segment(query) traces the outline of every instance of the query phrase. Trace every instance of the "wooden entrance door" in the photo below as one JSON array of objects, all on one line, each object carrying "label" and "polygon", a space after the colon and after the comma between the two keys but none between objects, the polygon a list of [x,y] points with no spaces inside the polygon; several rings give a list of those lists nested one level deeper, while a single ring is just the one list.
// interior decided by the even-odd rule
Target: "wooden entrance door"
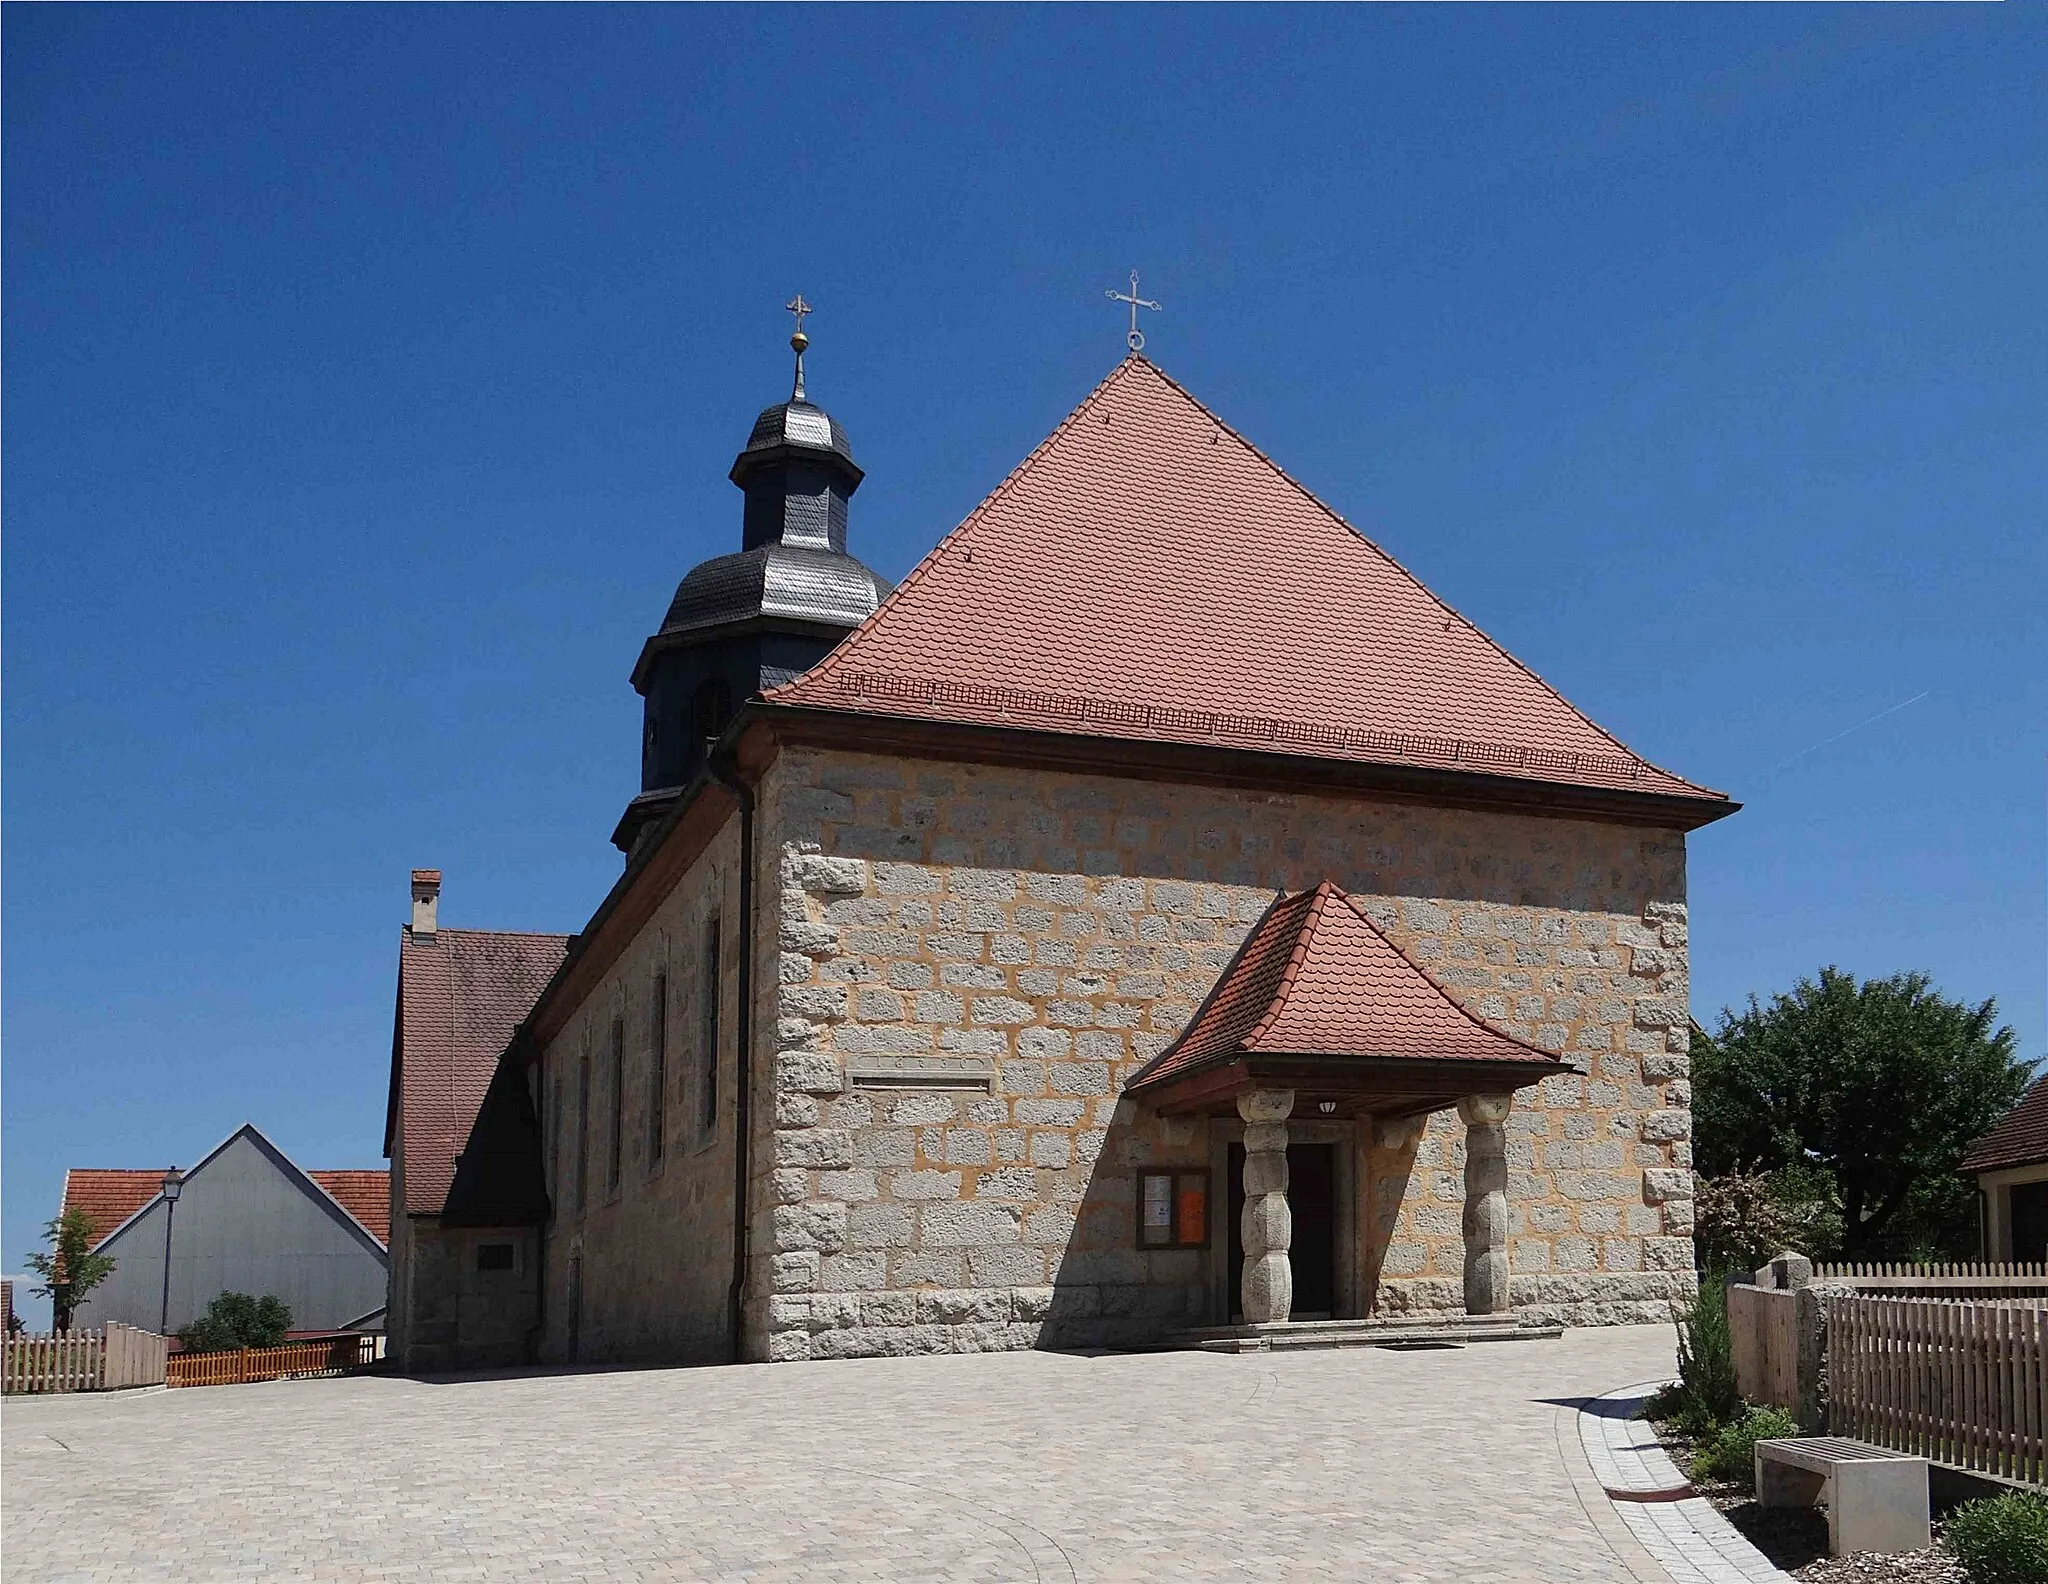
[{"label": "wooden entrance door", "polygon": [[[1335,1315],[1336,1154],[1334,1144],[1296,1144],[1288,1145],[1288,1198],[1292,1221],[1290,1259],[1293,1275],[1293,1299],[1290,1319],[1329,1318]],[[1238,1318],[1244,1256],[1241,1225],[1243,1205],[1243,1147],[1233,1142],[1228,1155],[1230,1259],[1228,1301],[1233,1320]]]}]

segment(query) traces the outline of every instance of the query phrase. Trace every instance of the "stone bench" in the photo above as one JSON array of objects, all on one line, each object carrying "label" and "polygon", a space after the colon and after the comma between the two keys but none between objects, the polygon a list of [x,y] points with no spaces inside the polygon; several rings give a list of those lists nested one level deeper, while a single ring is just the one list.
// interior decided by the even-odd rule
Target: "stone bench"
[{"label": "stone bench", "polygon": [[1888,1554],[1925,1549],[1931,1545],[1927,1460],[1844,1438],[1815,1437],[1761,1440],[1755,1443],[1755,1475],[1759,1504],[1768,1507],[1811,1506],[1824,1499],[1827,1508],[1830,1553],[1839,1556],[1857,1552]]}]

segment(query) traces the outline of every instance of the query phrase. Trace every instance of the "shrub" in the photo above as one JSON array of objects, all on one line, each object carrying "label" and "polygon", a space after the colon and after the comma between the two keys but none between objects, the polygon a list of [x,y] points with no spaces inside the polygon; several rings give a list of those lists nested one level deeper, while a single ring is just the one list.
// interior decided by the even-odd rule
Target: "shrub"
[{"label": "shrub", "polygon": [[271,1294],[258,1299],[242,1293],[224,1292],[211,1301],[204,1315],[176,1332],[182,1347],[189,1352],[209,1352],[280,1345],[286,1340],[293,1318],[288,1306]]},{"label": "shrub", "polygon": [[1672,1419],[1685,1434],[1698,1440],[1738,1418],[1743,1406],[1736,1381],[1731,1330],[1727,1316],[1724,1274],[1718,1270],[1703,1275],[1692,1302],[1674,1313],[1679,1329],[1677,1356],[1679,1378],[1676,1384],[1657,1395],[1646,1408],[1653,1416]]},{"label": "shrub", "polygon": [[1757,1440],[1793,1437],[1798,1435],[1798,1427],[1791,1415],[1776,1407],[1750,1407],[1740,1418],[1724,1425],[1701,1442],[1695,1461],[1695,1471],[1703,1477],[1730,1480],[1747,1489],[1754,1489],[1754,1447]]},{"label": "shrub", "polygon": [[1971,1584],[2038,1584],[2048,1577],[2048,1498],[2026,1492],[2011,1492],[1961,1505],[1948,1516],[1942,1542],[1960,1561]]}]

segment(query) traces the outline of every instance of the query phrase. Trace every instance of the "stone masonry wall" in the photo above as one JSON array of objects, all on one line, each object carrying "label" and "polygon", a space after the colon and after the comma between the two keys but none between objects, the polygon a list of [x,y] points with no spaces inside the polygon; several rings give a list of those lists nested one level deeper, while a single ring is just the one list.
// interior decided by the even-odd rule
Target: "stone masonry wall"
[{"label": "stone masonry wall", "polygon": [[[545,1359],[567,1361],[574,1329],[575,1356],[582,1362],[721,1362],[728,1356],[728,1301],[732,1256],[737,970],[744,944],[737,936],[738,822],[733,818],[666,898],[627,951],[546,1047],[539,1077],[543,1161],[555,1214],[546,1238]],[[700,1127],[703,1068],[704,941],[712,918],[720,923],[715,1126]],[[649,1117],[655,975],[667,974],[664,1141],[659,1162],[651,1158]],[[609,1042],[613,1017],[624,1021],[624,1082],[620,1100],[622,1159],[617,1186],[607,1184],[611,1093]],[[591,1071],[583,1201],[579,1206],[575,1184],[578,1074],[586,1057]],[[571,1261],[580,1261],[580,1312],[572,1316]]]},{"label": "stone masonry wall", "polygon": [[[1122,1083],[1182,1026],[1273,894],[1330,879],[1361,898],[1388,934],[1481,1018],[1570,1059],[1583,1070],[1519,1093],[1508,1124],[1514,1302],[1570,1324],[1662,1318],[1692,1283],[1684,842],[1680,833],[1570,820],[794,750],[780,756],[762,785],[764,909],[780,923],[774,979],[772,1132],[760,1154],[766,1190],[749,1281],[756,1352],[776,1359],[1148,1340],[1175,1326],[1214,1320],[1205,1251],[1136,1248],[1135,1171],[1141,1164],[1207,1165],[1211,1123],[1157,1117],[1118,1097]],[[1419,1134],[1363,1128],[1362,1262],[1379,1312],[1460,1310],[1462,1132],[1447,1112]],[[951,1055],[993,1060],[993,1094],[850,1087],[849,1058]]]}]

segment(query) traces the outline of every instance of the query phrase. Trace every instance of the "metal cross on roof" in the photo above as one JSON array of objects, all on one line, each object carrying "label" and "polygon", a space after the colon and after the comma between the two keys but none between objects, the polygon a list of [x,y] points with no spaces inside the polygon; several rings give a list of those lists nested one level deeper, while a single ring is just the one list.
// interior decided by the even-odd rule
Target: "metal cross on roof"
[{"label": "metal cross on roof", "polygon": [[1128,304],[1130,308],[1130,327],[1126,343],[1133,352],[1141,352],[1145,344],[1145,338],[1138,328],[1138,309],[1142,307],[1155,311],[1162,309],[1160,302],[1144,299],[1138,295],[1139,274],[1134,269],[1130,276],[1130,290],[1128,295],[1109,290],[1104,293],[1110,299]]},{"label": "metal cross on roof", "polygon": [[813,311],[812,307],[799,292],[784,308],[795,317],[795,328],[790,343],[795,355],[795,371],[791,401],[806,401],[804,378],[803,356],[808,344],[808,338],[803,329],[803,321],[806,315]]}]

